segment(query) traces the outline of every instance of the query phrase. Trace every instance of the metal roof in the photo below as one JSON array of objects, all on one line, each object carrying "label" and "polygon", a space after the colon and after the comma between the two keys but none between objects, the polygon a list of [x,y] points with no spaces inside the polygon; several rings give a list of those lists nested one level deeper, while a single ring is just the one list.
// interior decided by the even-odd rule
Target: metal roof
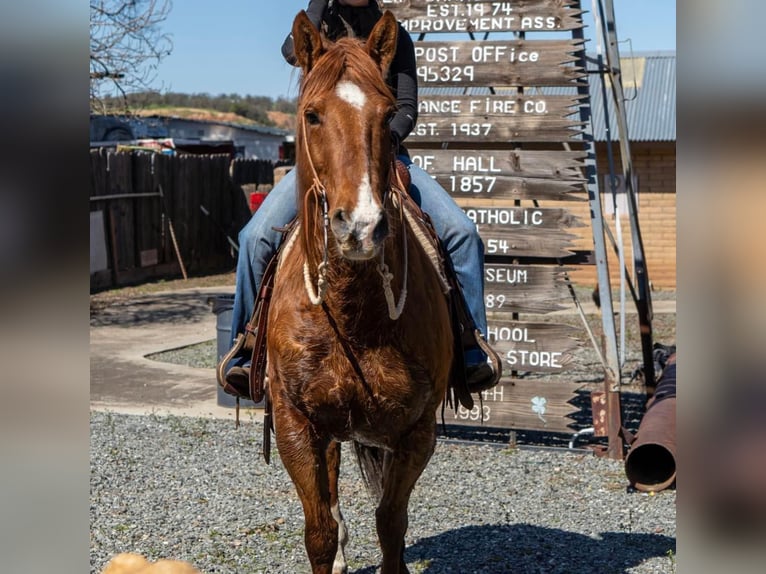
[{"label": "metal roof", "polygon": [[[629,140],[634,141],[676,141],[676,52],[635,53],[631,58],[621,57],[621,66]],[[589,74],[592,115],[593,133],[595,141],[607,141],[607,136],[601,84],[598,74]],[[617,139],[617,124],[609,85],[607,84],[607,97],[609,113],[609,123],[612,141]],[[597,70],[597,65],[589,62],[589,69]]]},{"label": "metal roof", "polygon": [[[631,141],[676,141],[676,51],[663,51],[659,52],[638,52],[621,58],[621,66],[629,137]],[[593,137],[597,141],[606,141],[606,128],[600,75],[590,72],[588,78],[592,112]],[[469,88],[420,86],[421,95],[459,95],[464,94],[485,95],[490,93],[489,87],[473,87]],[[542,87],[525,89],[525,93],[539,93],[553,95],[576,95],[576,87]],[[611,98],[611,88],[606,84],[611,140],[617,141],[618,128]],[[595,56],[588,53],[588,71],[594,71],[598,69]],[[516,94],[516,88],[495,88],[495,94]]]}]

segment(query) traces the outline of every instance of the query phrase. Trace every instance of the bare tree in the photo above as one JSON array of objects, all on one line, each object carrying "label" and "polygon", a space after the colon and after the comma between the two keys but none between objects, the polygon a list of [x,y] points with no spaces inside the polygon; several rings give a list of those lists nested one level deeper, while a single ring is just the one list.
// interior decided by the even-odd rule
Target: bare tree
[{"label": "bare tree", "polygon": [[127,109],[126,94],[140,90],[147,90],[156,78],[158,65],[164,57],[170,54],[173,46],[170,36],[162,31],[160,25],[167,17],[172,7],[171,0],[90,0],[90,93],[91,111],[105,111],[103,96],[122,96]]}]

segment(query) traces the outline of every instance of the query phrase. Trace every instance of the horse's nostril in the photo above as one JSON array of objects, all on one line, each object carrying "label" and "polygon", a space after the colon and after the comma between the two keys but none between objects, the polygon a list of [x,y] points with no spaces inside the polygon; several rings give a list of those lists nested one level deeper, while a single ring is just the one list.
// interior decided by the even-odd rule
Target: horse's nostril
[{"label": "horse's nostril", "polygon": [[373,231],[373,240],[377,242],[377,241],[381,241],[386,238],[389,232],[388,217],[382,216],[376,225]]},{"label": "horse's nostril", "polygon": [[332,220],[333,224],[346,224],[347,222],[346,212],[342,209],[339,208],[334,211],[332,215]]}]

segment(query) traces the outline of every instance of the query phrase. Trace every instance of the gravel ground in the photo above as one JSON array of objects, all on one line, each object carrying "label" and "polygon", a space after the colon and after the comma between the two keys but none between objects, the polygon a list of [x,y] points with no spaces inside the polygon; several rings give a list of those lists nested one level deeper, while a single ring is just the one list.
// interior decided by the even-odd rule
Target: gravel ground
[{"label": "gravel ground", "polygon": [[[440,441],[434,456],[412,494],[405,560],[413,573],[675,573],[676,493],[671,489],[652,496],[627,489],[622,463],[581,452],[505,447]],[[276,452],[269,467],[261,459],[262,425],[247,419],[238,430],[230,421],[174,417],[136,416],[91,412],[91,505],[90,552],[91,574],[97,574],[114,554],[132,550],[153,560],[163,557],[187,560],[205,573],[300,573],[309,571],[302,540],[302,514],[298,498]],[[341,490],[343,511],[352,536],[347,551],[351,572],[374,574],[379,557],[374,526],[373,502],[364,492],[354,459],[344,444]]]},{"label": "gravel ground", "polygon": [[[517,431],[520,448],[508,449],[509,431],[467,437],[492,442],[465,444],[442,439],[412,496],[405,558],[411,573],[493,573],[536,574],[675,573],[676,490],[649,495],[628,489],[622,462],[596,457],[591,452],[526,446],[566,446],[570,436]],[[230,421],[91,412],[91,574],[97,574],[115,553],[133,551],[151,558],[187,559],[204,573],[301,573],[310,571],[303,544],[303,517],[298,497],[275,451],[269,467],[261,459],[262,425],[249,419],[245,410],[243,426],[237,430]],[[351,573],[374,574],[379,560],[372,500],[366,495],[351,452],[345,445],[340,499],[351,536],[347,552]],[[215,367],[217,343],[213,340],[149,357],[156,360],[204,368]],[[581,383],[586,391],[601,388],[602,370],[583,333],[583,347],[564,379]],[[112,305],[172,285],[158,285],[91,295],[91,320]],[[623,396],[624,425],[636,430],[645,398],[640,385],[625,385]],[[654,341],[675,344],[675,315],[655,315]],[[628,324],[626,375],[640,363],[637,325]],[[573,431],[591,424],[588,401],[583,401],[582,417],[573,426]],[[547,319],[581,326],[577,316],[555,316]],[[585,436],[577,444],[604,444],[604,440]],[[557,380],[554,375],[528,374],[527,378]],[[598,320],[593,333],[600,340]]]}]

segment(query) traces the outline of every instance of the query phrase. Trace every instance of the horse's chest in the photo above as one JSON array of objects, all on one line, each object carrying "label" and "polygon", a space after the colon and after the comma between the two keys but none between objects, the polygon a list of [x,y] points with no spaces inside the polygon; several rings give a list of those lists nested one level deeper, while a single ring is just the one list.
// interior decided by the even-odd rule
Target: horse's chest
[{"label": "horse's chest", "polygon": [[401,430],[408,427],[421,417],[424,410],[433,401],[431,387],[424,371],[415,367],[398,352],[386,352],[377,351],[365,353],[331,353],[317,361],[313,366],[305,365],[301,373],[296,373],[285,381],[291,401],[300,407],[314,426],[330,433],[339,440],[357,440],[382,446],[395,443]]}]

